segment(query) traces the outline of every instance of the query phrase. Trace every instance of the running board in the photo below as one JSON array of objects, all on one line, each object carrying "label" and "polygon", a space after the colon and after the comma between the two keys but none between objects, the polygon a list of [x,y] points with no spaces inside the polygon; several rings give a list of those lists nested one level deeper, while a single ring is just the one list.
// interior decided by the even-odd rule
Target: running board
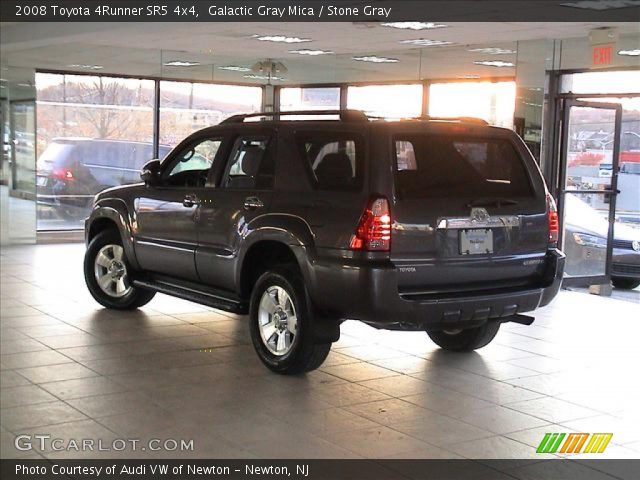
[{"label": "running board", "polygon": [[210,307],[236,314],[244,314],[248,313],[248,307],[247,303],[229,293],[220,290],[210,289],[200,287],[196,288],[190,284],[182,284],[182,282],[174,281],[151,279],[133,279],[133,285],[141,288],[150,290],[187,300]]}]

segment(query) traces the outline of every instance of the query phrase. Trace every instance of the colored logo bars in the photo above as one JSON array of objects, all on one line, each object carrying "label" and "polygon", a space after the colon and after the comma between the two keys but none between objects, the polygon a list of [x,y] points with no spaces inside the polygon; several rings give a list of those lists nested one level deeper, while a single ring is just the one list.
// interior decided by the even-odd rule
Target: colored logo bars
[{"label": "colored logo bars", "polygon": [[560,433],[546,433],[536,451],[538,453],[566,453],[570,454],[587,453],[603,453],[610,441],[613,435],[612,433],[574,433],[570,434]]}]

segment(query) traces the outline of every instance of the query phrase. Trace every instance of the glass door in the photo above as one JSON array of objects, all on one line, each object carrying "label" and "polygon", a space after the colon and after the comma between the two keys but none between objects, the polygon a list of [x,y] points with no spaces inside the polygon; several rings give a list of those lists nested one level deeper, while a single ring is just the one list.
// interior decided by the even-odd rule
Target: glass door
[{"label": "glass door", "polygon": [[619,104],[566,100],[564,106],[560,167],[559,211],[561,222],[560,245],[567,256],[563,286],[584,286],[609,283],[610,276],[618,177],[619,147],[622,109]]}]

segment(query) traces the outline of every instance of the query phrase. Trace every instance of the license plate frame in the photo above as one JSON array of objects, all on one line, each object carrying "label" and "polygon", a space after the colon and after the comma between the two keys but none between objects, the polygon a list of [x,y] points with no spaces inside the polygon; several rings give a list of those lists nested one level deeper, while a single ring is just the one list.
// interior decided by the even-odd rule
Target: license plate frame
[{"label": "license plate frame", "polygon": [[461,229],[459,237],[459,250],[461,255],[482,255],[493,254],[494,252],[493,231],[490,229]]}]

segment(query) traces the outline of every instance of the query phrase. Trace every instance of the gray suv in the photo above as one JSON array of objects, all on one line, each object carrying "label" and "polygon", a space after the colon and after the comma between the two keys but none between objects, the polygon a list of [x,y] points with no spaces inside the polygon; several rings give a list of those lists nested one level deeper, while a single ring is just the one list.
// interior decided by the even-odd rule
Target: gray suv
[{"label": "gray suv", "polygon": [[142,183],[109,189],[97,195],[86,228],[85,280],[91,293],[106,308],[133,309],[148,303],[157,291],[230,312],[248,314],[253,345],[262,362],[275,372],[293,374],[315,369],[322,364],[340,333],[340,323],[347,319],[360,320],[379,329],[425,331],[442,349],[467,352],[489,344],[503,322],[531,323],[534,319],[522,314],[549,303],[560,289],[565,257],[557,248],[558,220],[555,206],[532,155],[515,133],[472,118],[440,119],[425,117],[396,121],[373,120],[356,110],[238,115],[189,136],[162,161],[152,160],[142,169]]}]

